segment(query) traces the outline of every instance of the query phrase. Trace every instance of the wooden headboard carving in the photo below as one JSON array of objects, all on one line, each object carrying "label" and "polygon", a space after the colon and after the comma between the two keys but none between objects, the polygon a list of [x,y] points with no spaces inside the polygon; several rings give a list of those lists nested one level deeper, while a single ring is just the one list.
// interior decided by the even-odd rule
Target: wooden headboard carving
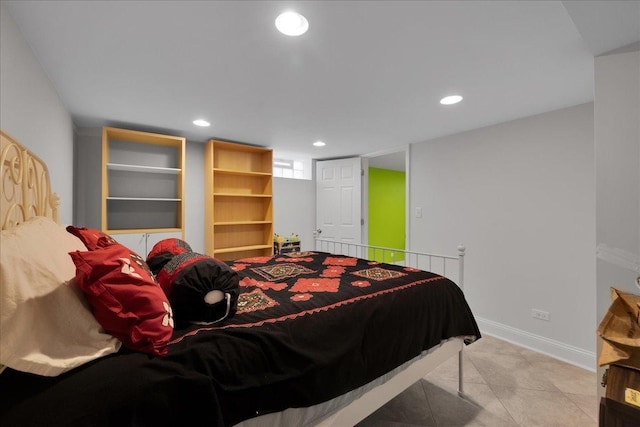
[{"label": "wooden headboard carving", "polygon": [[57,195],[51,192],[49,174],[46,164],[39,158],[3,131],[0,129],[0,186],[0,228],[4,230],[12,227],[34,216],[46,216],[57,222],[57,218],[59,199]]}]

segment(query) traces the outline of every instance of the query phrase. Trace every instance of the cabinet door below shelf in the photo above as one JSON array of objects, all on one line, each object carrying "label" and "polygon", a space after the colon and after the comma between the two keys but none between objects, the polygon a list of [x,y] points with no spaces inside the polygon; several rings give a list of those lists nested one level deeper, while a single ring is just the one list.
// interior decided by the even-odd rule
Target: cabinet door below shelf
[{"label": "cabinet door below shelf", "polygon": [[148,253],[156,243],[162,240],[170,238],[175,238],[182,239],[182,234],[179,232],[161,232],[157,233],[114,233],[110,235],[121,244],[132,250],[145,259]]}]

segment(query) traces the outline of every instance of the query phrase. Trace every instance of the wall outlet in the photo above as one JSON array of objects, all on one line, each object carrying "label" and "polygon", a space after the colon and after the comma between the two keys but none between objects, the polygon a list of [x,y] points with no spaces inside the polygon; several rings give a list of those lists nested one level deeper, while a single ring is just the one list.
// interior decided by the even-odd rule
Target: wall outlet
[{"label": "wall outlet", "polygon": [[531,312],[531,316],[536,319],[547,321],[551,320],[550,319],[550,313],[548,312],[537,309],[532,309]]}]

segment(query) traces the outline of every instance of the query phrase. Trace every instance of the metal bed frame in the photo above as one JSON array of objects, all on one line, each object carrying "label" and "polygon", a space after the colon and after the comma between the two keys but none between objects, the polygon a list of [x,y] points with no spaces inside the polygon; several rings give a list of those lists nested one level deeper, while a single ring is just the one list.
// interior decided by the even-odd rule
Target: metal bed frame
[{"label": "metal bed frame", "polygon": [[[382,260],[386,260],[386,255],[389,255],[391,261],[384,261],[391,263],[425,270],[434,272],[443,276],[447,276],[447,265],[453,263],[457,263],[458,270],[456,283],[460,289],[464,292],[464,259],[466,248],[462,244],[457,247],[458,252],[457,256],[437,254],[370,245],[365,244],[325,239],[316,237],[315,242],[315,250],[368,259],[374,259],[380,254]],[[461,349],[458,355],[458,370],[459,374],[458,383],[458,394],[462,397],[464,393],[463,374],[463,351]],[[402,257],[397,255],[402,253]]]}]

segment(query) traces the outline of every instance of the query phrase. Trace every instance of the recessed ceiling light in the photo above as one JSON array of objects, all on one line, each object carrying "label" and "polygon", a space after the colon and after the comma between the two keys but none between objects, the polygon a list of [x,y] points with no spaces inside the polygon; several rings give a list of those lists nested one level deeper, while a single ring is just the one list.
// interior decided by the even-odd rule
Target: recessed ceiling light
[{"label": "recessed ceiling light", "polygon": [[307,19],[302,15],[295,12],[289,11],[281,14],[276,18],[275,23],[278,30],[282,33],[289,36],[298,36],[304,34],[307,30],[309,26]]},{"label": "recessed ceiling light", "polygon": [[210,123],[205,120],[201,119],[196,119],[198,120],[194,120],[193,123],[194,125],[202,127],[209,127],[210,125]]},{"label": "recessed ceiling light", "polygon": [[322,147],[326,145],[323,141],[317,141],[312,144],[317,147]]},{"label": "recessed ceiling light", "polygon": [[450,105],[455,104],[459,102],[463,99],[463,97],[458,95],[450,95],[452,96],[447,96],[441,99],[440,102],[443,105]]}]

